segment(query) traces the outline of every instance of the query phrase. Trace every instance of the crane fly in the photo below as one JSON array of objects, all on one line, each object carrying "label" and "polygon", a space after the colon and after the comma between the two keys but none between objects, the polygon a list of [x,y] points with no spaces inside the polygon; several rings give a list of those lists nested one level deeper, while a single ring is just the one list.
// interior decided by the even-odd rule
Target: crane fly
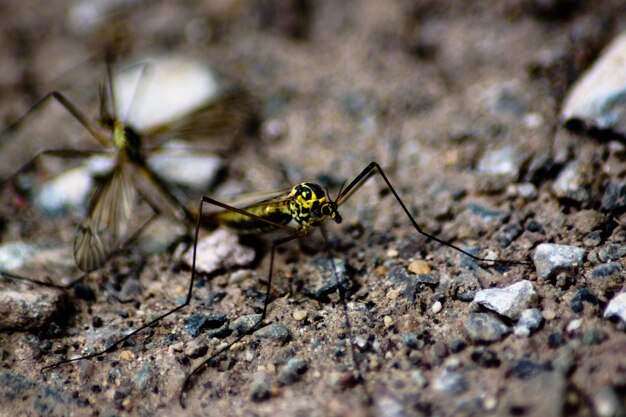
[{"label": "crane fly", "polygon": [[[327,239],[322,224],[329,220],[339,223],[343,221],[339,209],[365,182],[373,174],[378,173],[383,179],[385,183],[417,232],[439,243],[449,247],[479,262],[509,265],[530,265],[527,261],[481,258],[453,244],[426,232],[419,226],[396,191],[381,167],[376,162],[372,162],[351,182],[339,191],[338,196],[333,200],[321,186],[312,182],[303,182],[288,190],[266,195],[262,200],[238,207],[220,202],[204,195],[199,204],[194,239],[191,275],[185,301],[173,309],[161,315],[116,341],[104,350],[80,357],[60,361],[44,368],[49,369],[67,363],[100,356],[111,351],[137,333],[156,324],[161,320],[175,313],[190,304],[194,284],[196,277],[196,260],[199,229],[203,222],[209,221],[229,228],[240,234],[256,234],[277,231],[287,232],[287,236],[274,240],[270,252],[270,262],[262,312],[258,320],[245,331],[240,332],[235,339],[226,346],[219,349],[195,368],[191,372],[185,379],[179,397],[180,404],[184,408],[187,393],[193,385],[193,381],[209,364],[214,358],[223,353],[262,325],[266,317],[274,268],[274,261],[276,248],[290,241],[304,237],[315,227],[319,227],[326,243]],[[219,207],[222,211],[202,217],[204,203]],[[360,379],[360,368],[352,342],[350,345],[358,379]],[[340,285],[336,285],[343,300],[344,295]],[[347,321],[347,307],[344,302],[344,313]],[[338,281],[336,269],[333,264],[335,277]],[[349,334],[350,322],[346,321]]]},{"label": "crane fly", "polygon": [[[5,183],[36,163],[44,155],[66,158],[78,158],[99,155],[113,156],[113,168],[98,181],[88,204],[86,215],[78,227],[73,246],[73,252],[77,268],[87,273],[100,267],[116,249],[121,248],[133,235],[131,231],[131,220],[140,199],[146,200],[155,212],[153,217],[164,211],[183,221],[193,225],[195,217],[186,207],[181,198],[147,163],[147,155],[161,146],[155,140],[166,134],[188,139],[235,137],[253,114],[254,100],[243,88],[232,88],[211,101],[182,117],[167,124],[161,124],[141,132],[124,122],[117,112],[111,65],[107,64],[106,88],[100,87],[100,115],[94,124],[62,93],[53,91],[32,106],[30,110],[10,126],[5,133],[17,130],[32,113],[51,101],[56,101],[86,129],[90,137],[100,144],[100,149],[89,150],[67,149],[48,149],[40,151],[25,164],[0,183]],[[49,285],[45,283],[5,273],[9,277],[22,278],[28,281]],[[147,141],[155,146],[144,146]]]}]

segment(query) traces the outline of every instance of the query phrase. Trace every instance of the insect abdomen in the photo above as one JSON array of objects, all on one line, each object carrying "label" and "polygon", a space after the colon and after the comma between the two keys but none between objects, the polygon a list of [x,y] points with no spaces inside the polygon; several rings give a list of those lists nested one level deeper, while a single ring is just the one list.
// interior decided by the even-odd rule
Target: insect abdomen
[{"label": "insect abdomen", "polygon": [[[217,221],[221,224],[240,234],[254,234],[271,232],[277,229],[277,227],[259,219],[231,211],[224,211],[216,214]],[[283,225],[286,225],[293,219],[286,204],[280,204],[254,206],[243,209],[251,214],[255,215],[266,220]]]}]

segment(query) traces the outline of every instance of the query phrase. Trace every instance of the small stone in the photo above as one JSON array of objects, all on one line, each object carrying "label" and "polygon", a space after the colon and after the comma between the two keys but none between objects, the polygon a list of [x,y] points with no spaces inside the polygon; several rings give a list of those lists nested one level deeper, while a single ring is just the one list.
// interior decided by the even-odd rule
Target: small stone
[{"label": "small stone", "polygon": [[351,278],[351,273],[344,259],[338,258],[331,259],[324,257],[319,257],[312,260],[311,264],[315,269],[321,273],[321,284],[318,282],[305,289],[305,292],[315,299],[321,302],[328,302],[331,296],[338,296],[340,291],[349,295],[355,285]]},{"label": "small stone", "polygon": [[165,148],[149,155],[148,164],[154,171],[159,173],[168,183],[195,191],[202,192],[213,187],[224,167],[224,163],[220,158],[213,154],[205,152],[194,152],[180,149],[178,150]]},{"label": "small stone", "polygon": [[556,317],[556,313],[554,310],[550,309],[547,309],[542,311],[542,315],[545,320],[548,321],[554,320]]},{"label": "small stone", "polygon": [[208,346],[204,343],[197,340],[192,340],[189,344],[185,349],[185,353],[189,358],[194,359],[204,356],[208,351]]},{"label": "small stone", "polygon": [[566,126],[574,126],[582,124],[584,128],[589,129],[608,130],[622,135],[626,134],[626,121],[623,97],[626,89],[626,74],[623,59],[626,53],[626,34],[622,33],[615,38],[602,52],[594,64],[574,84],[565,98],[560,117],[566,122]]},{"label": "small stone", "polygon": [[599,302],[597,297],[587,288],[582,288],[576,292],[570,303],[571,310],[575,313],[579,313],[583,311],[583,301],[593,305],[598,305]]},{"label": "small stone", "polygon": [[527,358],[523,358],[515,361],[511,369],[511,375],[515,377],[523,380],[527,380],[542,372],[550,370],[550,365],[548,364],[539,363]]},{"label": "small stone", "polygon": [[521,183],[516,185],[516,189],[519,196],[523,198],[527,201],[533,201],[537,199],[538,195],[538,191],[536,187],[533,183]]},{"label": "small stone", "polygon": [[235,330],[241,334],[250,332],[259,321],[261,317],[261,314],[253,314],[251,315],[245,315],[240,317],[231,323],[230,327]]},{"label": "small stone", "polygon": [[26,291],[18,291],[7,288],[0,288],[0,330],[33,330],[40,329],[62,313],[65,307],[66,298],[63,292],[59,290],[38,286]]},{"label": "small stone", "polygon": [[400,255],[399,254],[398,250],[394,249],[390,249],[386,252],[386,256],[389,258],[396,258]]},{"label": "small stone", "polygon": [[478,171],[483,174],[494,176],[501,176],[513,179],[519,174],[520,165],[524,158],[522,154],[513,146],[508,146],[503,148],[494,150],[487,151],[479,161],[478,164]]},{"label": "small stone", "polygon": [[528,337],[531,332],[539,328],[543,320],[543,317],[540,310],[536,308],[530,308],[532,309],[527,309],[522,312],[518,321],[514,329],[515,335],[519,337]]},{"label": "small stone", "polygon": [[456,298],[462,301],[470,302],[474,299],[477,292],[483,288],[477,276],[473,273],[469,272],[464,272],[466,273],[462,273],[453,279],[452,286],[452,292]]},{"label": "small stone", "polygon": [[552,185],[551,189],[553,194],[560,199],[568,199],[573,200],[579,203],[584,203],[588,201],[590,197],[588,187],[588,183],[587,172],[583,163],[578,160],[574,160],[566,165],[560,173]]},{"label": "small stone", "polygon": [[452,371],[445,369],[433,378],[433,390],[450,395],[459,395],[466,391],[469,387],[469,383],[466,377],[458,371]]},{"label": "small stone", "polygon": [[271,397],[272,389],[271,383],[268,375],[262,374],[253,381],[250,386],[250,397],[252,401],[257,402],[261,402],[266,400]]},{"label": "small stone", "polygon": [[602,209],[608,211],[613,211],[622,210],[626,205],[626,182],[620,181],[613,181],[613,180],[608,183],[602,198]]},{"label": "small stone", "polygon": [[307,318],[308,312],[305,310],[298,309],[293,311],[292,315],[295,321],[301,321]]},{"label": "small stone", "polygon": [[479,304],[486,308],[511,319],[516,320],[521,316],[521,312],[539,299],[530,281],[523,280],[504,288],[494,288],[482,290],[477,293],[474,302]]},{"label": "small stone", "polygon": [[426,261],[422,260],[413,260],[409,265],[407,269],[410,272],[417,275],[425,274],[429,274],[431,271],[431,269],[429,265]]},{"label": "small stone", "polygon": [[590,248],[596,247],[602,243],[602,236],[603,232],[600,230],[594,230],[589,233],[583,237],[583,245],[587,247],[592,247]]},{"label": "small stone", "polygon": [[263,327],[253,333],[255,337],[272,340],[282,344],[286,343],[290,339],[291,335],[288,329],[284,326],[278,323],[272,323],[267,326]]},{"label": "small stone", "polygon": [[593,279],[612,279],[621,276],[622,266],[620,262],[613,262],[605,264],[599,265],[593,268],[589,272],[589,276]]},{"label": "small stone", "polygon": [[626,245],[619,243],[612,243],[606,245],[599,249],[598,253],[598,257],[600,261],[606,263],[610,262],[617,261],[626,256]]},{"label": "small stone", "polygon": [[607,318],[616,317],[626,323],[626,292],[624,292],[619,294],[610,300],[604,312],[604,317]]},{"label": "small stone", "polygon": [[307,365],[305,361],[301,359],[293,358],[288,360],[287,364],[281,369],[278,375],[278,383],[282,385],[290,385],[300,380],[301,376],[307,371]]},{"label": "small stone", "polygon": [[503,230],[496,235],[496,239],[502,248],[506,248],[516,239],[523,233],[523,229],[521,225],[516,223],[516,224],[507,225]]},{"label": "small stone", "polygon": [[476,342],[486,342],[488,343],[497,341],[503,338],[510,330],[508,326],[507,326],[494,316],[486,313],[471,313],[464,325],[464,330],[470,339]]},{"label": "small stone", "polygon": [[561,271],[574,268],[582,264],[585,250],[574,246],[544,243],[537,246],[533,255],[533,261],[539,277],[543,279],[547,279],[551,278]]},{"label": "small stone", "polygon": [[439,313],[442,309],[442,304],[440,301],[436,301],[431,308],[431,312],[432,310],[433,314],[435,314]]},{"label": "small stone", "polygon": [[613,387],[609,385],[605,385],[593,396],[593,404],[598,417],[622,417],[626,416],[626,411],[623,405],[623,396],[621,400]]},{"label": "small stone", "polygon": [[[235,233],[223,228],[221,228],[199,241],[197,247],[196,271],[208,274],[223,269],[229,269],[238,266],[245,266],[251,263],[255,257],[255,251],[251,248],[240,245],[238,241],[238,237]],[[191,267],[193,259],[193,250],[189,249],[183,258],[184,262]]]},{"label": "small stone", "polygon": [[593,230],[601,227],[603,220],[604,216],[599,212],[595,210],[581,210],[571,215],[571,219],[574,226],[577,230],[584,234],[590,233]]},{"label": "small stone", "polygon": [[389,328],[393,326],[394,325],[393,320],[392,318],[388,316],[384,316],[383,320],[385,328]]},{"label": "small stone", "polygon": [[577,330],[582,326],[582,320],[580,319],[574,319],[567,324],[566,331],[569,333],[573,333]]},{"label": "small stone", "polygon": [[39,189],[35,191],[34,202],[35,206],[44,213],[49,216],[62,216],[72,212],[77,213],[83,213],[86,207],[87,200],[91,193],[94,185],[94,181],[89,171],[86,167],[78,167],[67,171],[48,181],[42,184]]},{"label": "small stone", "polygon": [[127,350],[123,350],[125,351],[120,352],[120,358],[126,361],[130,361],[134,359],[135,355],[131,351]]}]

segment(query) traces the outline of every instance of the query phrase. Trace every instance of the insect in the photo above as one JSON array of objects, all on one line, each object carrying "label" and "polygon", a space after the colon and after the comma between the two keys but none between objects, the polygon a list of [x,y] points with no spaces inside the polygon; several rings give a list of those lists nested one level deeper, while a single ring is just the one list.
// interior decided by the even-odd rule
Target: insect
[{"label": "insect", "polygon": [[[147,154],[159,148],[160,144],[155,140],[166,134],[190,139],[235,136],[254,112],[252,98],[244,89],[234,88],[224,93],[215,101],[209,102],[183,117],[167,124],[157,125],[148,130],[141,132],[124,122],[117,110],[112,67],[108,62],[106,88],[100,88],[100,114],[94,125],[85,115],[61,93],[53,91],[32,106],[30,110],[10,126],[5,133],[15,130],[36,110],[53,100],[62,105],[87,131],[90,137],[100,145],[100,149],[88,150],[66,149],[48,149],[40,151],[19,169],[1,182],[5,183],[14,178],[44,155],[65,158],[78,158],[96,155],[113,155],[113,167],[97,184],[88,204],[86,215],[78,227],[73,246],[74,259],[79,269],[87,273],[98,268],[119,248],[134,236],[130,227],[134,209],[141,198],[155,210],[155,215],[164,212],[192,225],[196,217],[186,208],[183,201],[147,163]],[[11,274],[5,274],[10,277],[18,277]]]},{"label": "insect", "polygon": [[[257,202],[237,207],[223,203],[206,196],[202,197],[198,209],[198,213],[203,213],[203,207],[205,203],[219,207],[224,210],[211,215],[209,219],[198,216],[195,229],[191,275],[185,301],[181,304],[147,323],[115,342],[104,350],[80,357],[63,360],[43,369],[49,369],[67,363],[100,356],[111,351],[138,332],[154,325],[164,318],[189,305],[196,276],[196,259],[199,230],[203,221],[210,220],[242,234],[255,234],[281,230],[287,232],[287,236],[274,240],[271,247],[268,277],[263,308],[259,318],[248,330],[239,334],[231,343],[215,352],[192,371],[186,378],[180,393],[179,402],[184,407],[187,393],[193,385],[193,381],[208,365],[212,360],[261,326],[266,317],[274,268],[274,261],[276,248],[290,241],[304,237],[315,227],[319,227],[326,241],[326,236],[322,227],[324,222],[330,220],[340,224],[342,220],[339,209],[365,182],[372,175],[378,173],[383,179],[385,183],[417,232],[433,240],[449,247],[477,261],[513,265],[530,265],[525,261],[481,258],[422,230],[413,217],[378,163],[372,162],[351,182],[345,188],[341,188],[334,201],[320,185],[310,182],[300,183],[289,190],[276,192]],[[352,343],[351,347],[358,374],[361,374]]]}]

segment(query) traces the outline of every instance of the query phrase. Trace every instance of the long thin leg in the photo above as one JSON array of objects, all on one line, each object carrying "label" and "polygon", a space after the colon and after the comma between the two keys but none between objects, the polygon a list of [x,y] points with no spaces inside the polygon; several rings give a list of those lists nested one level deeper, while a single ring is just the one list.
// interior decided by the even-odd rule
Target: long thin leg
[{"label": "long thin leg", "polygon": [[526,261],[499,259],[494,259],[482,258],[472,254],[451,243],[437,237],[424,231],[418,224],[405,205],[380,166],[376,162],[372,162],[340,193],[335,202],[340,205],[347,201],[352,194],[357,191],[372,174],[377,170],[413,225],[417,232],[439,243],[454,249],[467,256],[477,261],[484,262],[489,262],[512,265],[530,265],[531,263]]},{"label": "long thin leg", "polygon": [[61,158],[83,158],[96,155],[106,155],[110,153],[103,150],[89,150],[67,149],[45,149],[38,152],[18,169],[0,181],[0,187],[13,179],[22,172],[33,165],[43,156],[51,156]]},{"label": "long thin leg", "polygon": [[[182,408],[186,408],[185,399],[187,393],[191,388],[196,377],[207,368],[210,362],[215,358],[231,348],[235,344],[242,340],[246,336],[251,334],[259,328],[265,319],[269,302],[275,253],[277,247],[292,240],[300,238],[306,235],[306,231],[300,231],[292,235],[274,241],[271,250],[270,264],[268,276],[268,280],[262,313],[257,322],[246,331],[240,334],[226,346],[213,353],[210,357],[206,359],[191,372],[186,378],[183,384],[179,398],[179,402]],[[195,265],[195,243],[194,246],[194,260],[193,265]]]},{"label": "long thin leg", "polygon": [[[42,368],[42,372],[46,370],[54,368],[61,365],[86,359],[89,359],[103,355],[112,351],[122,343],[141,331],[156,324],[161,320],[179,311],[190,303],[192,295],[196,272],[196,253],[203,206],[205,202],[213,204],[214,200],[207,197],[203,197],[199,205],[194,238],[193,256],[191,277],[190,279],[186,298],[184,302],[173,309],[159,316],[151,321],[119,339],[103,350],[87,355],[75,358],[62,360]],[[273,225],[280,226],[287,230],[298,232],[300,230],[272,222],[241,210],[233,208],[220,202],[216,202],[218,206],[229,209],[233,209],[243,214],[260,220]],[[284,239],[286,241],[300,237],[300,235],[294,235]],[[270,272],[273,264],[274,250],[273,248],[272,253]],[[265,315],[267,306],[265,305],[263,315]],[[269,297],[269,288],[266,297]]]},{"label": "long thin leg", "polygon": [[82,124],[92,137],[105,147],[111,146],[109,139],[95,128],[85,115],[61,93],[57,91],[52,91],[45,96],[31,107],[24,115],[19,118],[0,134],[0,138],[18,129],[25,121],[29,116],[42,107],[48,102],[53,99],[60,103],[78,122]]}]

